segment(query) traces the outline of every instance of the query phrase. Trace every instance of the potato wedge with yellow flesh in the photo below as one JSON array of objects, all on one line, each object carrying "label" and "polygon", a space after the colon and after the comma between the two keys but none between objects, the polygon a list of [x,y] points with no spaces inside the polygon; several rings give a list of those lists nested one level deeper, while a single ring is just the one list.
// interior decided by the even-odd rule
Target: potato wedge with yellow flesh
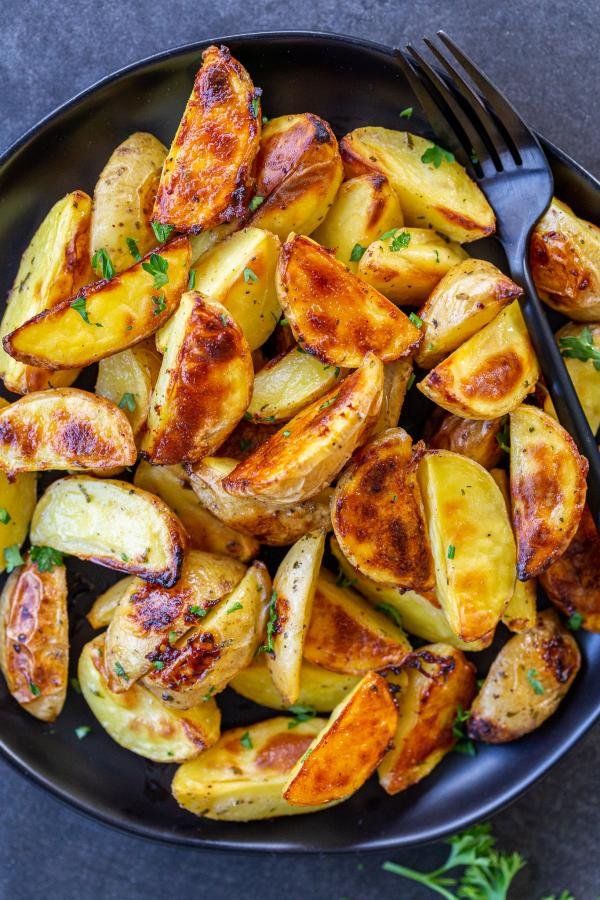
[{"label": "potato wedge with yellow flesh", "polygon": [[413,372],[412,359],[401,359],[384,365],[384,379],[381,406],[377,421],[372,430],[373,437],[389,428],[397,427],[403,405]]},{"label": "potato wedge with yellow flesh", "polygon": [[250,350],[241,329],[221,304],[205,297],[196,290],[184,294],[174,318],[169,341],[150,403],[146,432],[141,445],[142,455],[155,464],[192,463],[214,452],[233,430],[250,402],[254,374]]},{"label": "potato wedge with yellow flesh", "polygon": [[396,304],[406,304],[419,305],[424,302],[443,276],[468,257],[460,245],[454,242],[449,243],[436,232],[423,228],[399,228],[386,233],[386,237],[376,240],[367,248],[358,265],[358,275],[374,288]]},{"label": "potato wedge with yellow flesh", "polygon": [[339,380],[342,370],[338,367],[324,364],[298,347],[294,347],[286,353],[268,362],[255,376],[252,397],[247,412],[256,422],[278,422],[290,419],[308,405],[327,393]]},{"label": "potato wedge with yellow flesh", "polygon": [[321,245],[334,251],[336,257],[356,274],[359,259],[369,245],[385,232],[403,226],[403,216],[397,195],[385,176],[376,173],[363,175],[346,181],[341,185],[325,219],[313,234],[313,238]]},{"label": "potato wedge with yellow flesh", "polygon": [[[37,489],[36,474],[30,472],[17,475],[10,475],[0,472],[0,572],[6,568],[6,560],[5,551],[14,546],[20,548],[28,533],[30,521],[37,501]],[[8,402],[0,397],[0,411],[9,406]]]},{"label": "potato wedge with yellow flesh", "polygon": [[223,487],[223,479],[237,467],[237,460],[227,458],[207,457],[191,471],[190,482],[201,503],[220,520],[231,527],[252,535],[262,543],[272,546],[283,546],[293,543],[303,535],[313,530],[322,529],[329,530],[331,526],[330,511],[331,490],[327,489],[309,500],[282,505],[264,498],[231,496]]},{"label": "potato wedge with yellow flesh", "polygon": [[[300,687],[295,705],[311,708],[318,712],[329,712],[346,697],[358,682],[359,676],[333,672],[311,663],[303,658],[300,671]],[[249,666],[241,671],[230,681],[229,686],[242,696],[260,705],[279,710],[287,710],[288,704],[282,698],[274,683],[264,654],[257,655]]]},{"label": "potato wedge with yellow flesh", "polygon": [[343,553],[355,569],[376,582],[421,592],[433,590],[435,585],[433,561],[417,476],[419,461],[424,448],[422,442],[413,449],[411,436],[401,428],[387,430],[359,450],[338,481],[332,500],[332,522],[334,531]]},{"label": "potato wedge with yellow flesh", "polygon": [[505,502],[500,490],[489,472],[472,460],[449,451],[438,450],[425,453],[419,465],[418,474],[435,565],[437,595],[451,627],[463,641],[487,640],[493,633],[514,591],[516,558],[515,543]]},{"label": "potato wedge with yellow flesh", "polygon": [[232,678],[252,661],[264,634],[269,599],[271,592],[271,582],[266,568],[262,562],[254,562],[232,592],[220,600],[201,621],[179,640],[171,642],[150,655],[152,666],[143,679],[143,684],[168,704],[181,709],[189,709],[225,689]]},{"label": "potato wedge with yellow flesh", "polygon": [[191,265],[195,266],[199,259],[214,246],[239,228],[239,220],[232,220],[231,222],[222,224],[197,234],[190,235],[191,253]]},{"label": "potato wedge with yellow flesh", "polygon": [[179,517],[190,537],[190,542],[192,547],[214,553],[227,555],[246,562],[258,555],[260,546],[255,539],[230,527],[215,517],[208,509],[204,507],[190,485],[189,477],[182,466],[152,466],[142,459],[137,467],[134,479],[135,485],[160,497]]},{"label": "potato wedge with yellow flesh", "polygon": [[428,423],[423,436],[427,446],[433,449],[442,449],[449,450],[472,459],[488,470],[499,464],[503,456],[503,452],[499,442],[503,424],[503,418],[490,420],[468,419],[446,412],[441,409],[436,409]]},{"label": "potato wedge with yellow flesh", "polygon": [[600,569],[598,563],[600,556],[600,534],[594,523],[591,513],[586,506],[583,512],[577,532],[564,554],[544,571],[540,577],[541,584],[552,603],[566,615],[571,617],[574,628],[579,621],[586,630],[600,633]]},{"label": "potato wedge with yellow flesh", "polygon": [[[89,241],[92,203],[90,197],[82,191],[75,191],[68,194],[56,203],[39,226],[23,256],[0,324],[0,335],[2,339],[40,312],[51,308],[66,297],[74,294],[93,277],[90,260]],[[14,359],[0,345],[0,374],[8,390],[19,393],[70,385],[78,375],[78,370],[57,373],[24,364]]]},{"label": "potato wedge with yellow flesh", "polygon": [[433,228],[461,244],[494,234],[496,225],[494,213],[483,193],[458,162],[450,159],[451,155],[431,144],[429,140],[413,134],[379,127],[361,127],[347,134],[341,141],[340,148],[347,179],[368,172],[380,172],[386,175],[398,195],[407,225]]},{"label": "potato wedge with yellow flesh", "polygon": [[97,629],[106,628],[110,623],[114,615],[115,611],[121,600],[130,589],[136,580],[136,576],[127,576],[120,579],[112,585],[105,591],[97,597],[92,606],[86,615],[87,620],[93,629]]},{"label": "potato wedge with yellow flesh", "polygon": [[329,252],[308,237],[292,234],[282,248],[277,269],[276,283],[279,301],[296,340],[305,350],[325,363],[336,366],[358,367],[367,352],[372,351],[385,363],[408,355],[418,347],[421,339],[420,331],[401,310],[363,280],[354,275]]},{"label": "potato wedge with yellow flesh", "polygon": [[503,646],[494,660],[472,706],[467,728],[470,738],[487,743],[504,743],[518,738],[534,730],[553,714],[568,691],[580,667],[581,659],[577,644],[571,633],[561,625],[554,610],[548,609],[540,613],[537,623],[534,627],[515,635]]},{"label": "potato wedge with yellow flesh", "polygon": [[437,643],[426,646],[415,652],[408,667],[404,669],[408,683],[395,695],[398,708],[398,722],[392,746],[378,767],[379,782],[388,794],[395,795],[425,778],[456,744],[453,727],[458,711],[469,708],[476,689],[476,673],[474,665],[468,661],[462,652],[447,644]]},{"label": "potato wedge with yellow flesh", "polygon": [[363,675],[370,670],[400,666],[411,652],[411,648],[403,631],[384,614],[377,611],[352,590],[337,584],[333,574],[322,569],[319,579],[313,603],[311,618],[304,645],[304,656],[309,662],[335,672],[354,675]]},{"label": "potato wedge with yellow flesh", "polygon": [[124,412],[109,400],[75,388],[59,388],[27,394],[0,411],[0,469],[13,473],[56,469],[107,468],[132,465],[138,457],[131,427]]},{"label": "potato wedge with yellow flesh", "polygon": [[98,367],[98,373],[95,388],[96,394],[110,400],[121,408],[128,419],[135,437],[139,436],[145,426],[148,415],[151,394],[159,372],[161,361],[160,355],[154,350],[149,348],[143,343],[100,360]]},{"label": "potato wedge with yellow flesh", "polygon": [[495,318],[498,313],[510,302],[524,294],[521,288],[490,262],[478,259],[466,259],[446,272],[427,298],[418,313],[424,324],[424,339],[417,355],[417,363],[424,368],[431,368],[443,359]]},{"label": "potato wedge with yellow flesh", "polygon": [[518,575],[522,581],[539,574],[566,551],[577,530],[585,503],[588,462],[579,453],[573,440],[563,427],[550,416],[533,406],[523,405],[512,411],[510,418],[510,489],[513,525],[517,541]]},{"label": "potato wedge with yellow flesh", "polygon": [[323,221],[335,197],[342,180],[343,170],[337,141],[328,123],[311,113],[277,117],[269,121],[263,131],[257,161],[257,173],[254,204],[259,203],[250,220],[252,225],[265,229],[285,240],[291,231],[309,235]]},{"label": "potato wedge with yellow flesh", "polygon": [[[100,281],[84,286],[77,294],[34,316],[3,339],[4,348],[13,357],[29,364],[61,369],[85,366],[132,346],[155,332],[174,311],[188,282],[190,247],[188,237],[179,236],[160,248],[160,254],[151,254],[109,281]],[[157,275],[143,269],[144,265],[151,266]],[[166,275],[168,282],[160,281]]]},{"label": "potato wedge with yellow flesh", "polygon": [[[566,366],[593,434],[597,433],[600,427],[600,368],[596,368],[592,359],[583,360],[570,357],[571,352],[578,353],[570,345],[574,337],[588,347],[587,352],[590,356],[594,349],[600,353],[600,321],[586,325],[570,323],[559,330],[556,335]],[[551,411],[546,409],[556,417],[550,397]]]},{"label": "potato wedge with yellow flesh", "polygon": [[389,746],[397,725],[398,713],[387,682],[375,672],[367,672],[349,696],[333,711],[327,724],[314,740],[294,767],[283,791],[283,797],[290,803],[302,805],[318,805],[345,799],[358,790],[375,770]]},{"label": "potato wedge with yellow flesh", "polygon": [[111,569],[137,575],[147,581],[168,587],[174,584],[179,576],[188,537],[179,519],[158,497],[118,480],[101,480],[82,475],[63,478],[51,484],[37,503],[32,520],[30,537],[33,544],[52,547],[64,553],[86,559]]},{"label": "potato wedge with yellow flesh", "polygon": [[361,366],[327,394],[304,409],[223,479],[223,488],[234,497],[258,497],[280,505],[300,502],[315,496],[333,480],[368,433],[379,413],[383,386],[383,365],[373,353],[368,353]]},{"label": "potato wedge with yellow flesh", "polygon": [[574,321],[591,322],[600,320],[600,229],[594,224],[576,216],[572,209],[554,197],[552,203],[532,233],[530,243],[530,261],[531,271],[537,288],[545,302]]},{"label": "potato wedge with yellow flesh", "polygon": [[312,607],[324,551],[325,531],[309,533],[298,540],[288,552],[280,564],[274,579],[270,610],[274,620],[271,638],[271,651],[266,658],[271,677],[286,706],[294,705],[299,698],[304,639],[310,622]]},{"label": "potato wedge with yellow flesh", "polygon": [[9,577],[0,596],[0,666],[10,693],[25,710],[42,721],[54,721],[61,711],[66,697],[69,655],[66,571],[64,565],[56,565],[49,571],[41,572],[28,556],[24,565],[16,569]]},{"label": "potato wedge with yellow flesh", "polygon": [[475,419],[492,419],[501,417],[517,407],[534,388],[540,373],[538,363],[522,315],[518,301],[514,301],[492,321],[428,373],[417,386],[422,393],[444,409],[461,417]]},{"label": "potato wedge with yellow flesh", "polygon": [[193,814],[215,820],[242,822],[316,811],[314,806],[303,807],[287,803],[281,796],[290,770],[298,758],[302,756],[325,723],[324,719],[315,718],[301,723],[294,729],[289,729],[290,717],[279,716],[250,726],[231,729],[223,733],[217,744],[192,761],[188,761],[178,768],[172,782],[173,796],[179,805]]},{"label": "potato wedge with yellow flesh", "polygon": [[135,259],[127,240],[134,240],[139,254],[144,255],[157,245],[157,239],[151,226],[152,212],[162,167],[167,153],[166,147],[153,135],[145,132],[135,132],[115,148],[99,176],[94,191],[90,244],[92,254],[103,248],[107,253],[117,274],[132,266]]},{"label": "potato wedge with yellow flesh", "polygon": [[225,47],[210,46],[202,53],[202,65],[197,73],[192,91],[163,167],[153,212],[153,220],[173,226],[176,230],[197,233],[243,215],[251,199],[253,182],[253,166],[261,135],[260,92],[256,93],[249,74]]}]

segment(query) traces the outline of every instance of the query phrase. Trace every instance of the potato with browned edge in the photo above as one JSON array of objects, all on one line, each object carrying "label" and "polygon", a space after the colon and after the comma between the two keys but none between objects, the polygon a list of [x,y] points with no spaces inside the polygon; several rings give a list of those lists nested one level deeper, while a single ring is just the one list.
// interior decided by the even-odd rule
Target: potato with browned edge
[{"label": "potato with browned edge", "polygon": [[502,459],[503,451],[500,445],[500,435],[503,425],[503,418],[487,420],[463,418],[438,408],[433,413],[426,426],[423,437],[428,447],[435,449],[445,449],[469,457],[487,469],[497,466]]},{"label": "potato with browned edge", "polygon": [[[360,676],[334,672],[303,659],[301,663],[299,692],[295,704],[319,712],[331,712],[349,693],[359,681]],[[283,700],[272,679],[264,653],[260,653],[248,666],[233,677],[229,685],[235,692],[257,704],[282,711],[288,709],[289,704]]]},{"label": "potato with browned edge", "polygon": [[[572,322],[559,329],[555,336],[568,371],[593,434],[597,433],[600,427],[600,366],[597,365],[600,352],[600,321],[584,324]],[[544,405],[545,410],[556,416],[551,399],[548,396],[548,408]]]},{"label": "potato with browned edge", "polygon": [[600,536],[588,507],[585,507],[576,533],[565,552],[540,575],[540,582],[552,603],[566,615],[571,617],[574,628],[580,622],[584,629],[600,633]]},{"label": "potato with browned edge", "polygon": [[161,362],[161,356],[148,341],[100,360],[94,393],[111,401],[119,406],[128,418],[135,438],[138,443],[147,421],[151,395],[159,373]]},{"label": "potato with browned edge", "polygon": [[290,419],[308,405],[329,391],[340,379],[343,369],[324,364],[298,347],[294,347],[287,352],[266,363],[255,376],[252,396],[246,415],[256,422],[265,423],[281,422]]}]

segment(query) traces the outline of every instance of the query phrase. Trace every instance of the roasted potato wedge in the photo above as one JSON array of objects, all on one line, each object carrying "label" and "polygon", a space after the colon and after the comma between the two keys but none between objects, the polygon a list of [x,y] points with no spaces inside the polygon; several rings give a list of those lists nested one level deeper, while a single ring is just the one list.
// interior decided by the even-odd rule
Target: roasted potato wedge
[{"label": "roasted potato wedge", "polygon": [[403,631],[384,614],[375,610],[352,590],[337,583],[333,575],[326,570],[321,570],[313,603],[311,618],[304,645],[304,656],[309,662],[335,672],[354,675],[363,675],[370,670],[400,666],[412,650]]},{"label": "roasted potato wedge", "polygon": [[[318,712],[331,712],[335,706],[343,700],[358,682],[359,677],[330,671],[306,661],[302,660],[300,672],[300,689],[295,703],[299,706],[311,708]],[[279,710],[287,710],[288,704],[282,698],[272,679],[265,656],[261,654],[254,659],[249,666],[241,671],[230,681],[229,686],[242,696],[260,705]]]},{"label": "roasted potato wedge", "polygon": [[561,425],[545,412],[529,405],[521,405],[510,414],[510,488],[513,524],[517,541],[518,561],[518,576],[522,581],[538,575],[565,552],[577,530],[585,502],[588,461],[580,455],[572,438]]},{"label": "roasted potato wedge", "polygon": [[393,740],[393,746],[384,757],[378,768],[379,782],[389,795],[397,794],[426,777],[454,746],[456,742],[453,727],[459,709],[468,709],[475,693],[476,685],[476,673],[474,665],[468,661],[462,652],[444,643],[436,643],[417,650],[405,670],[408,682],[396,696],[398,711],[398,723]]},{"label": "roasted potato wedge", "polygon": [[0,411],[0,468],[11,473],[57,469],[108,468],[133,464],[138,456],[131,427],[125,413],[110,401],[88,392],[73,388],[58,388],[27,394]]},{"label": "roasted potato wedge", "polygon": [[435,449],[445,449],[469,457],[487,469],[491,469],[499,464],[503,455],[499,440],[503,424],[502,418],[489,420],[475,419],[467,419],[436,408],[426,427],[423,437],[428,447]]},{"label": "roasted potato wedge", "polygon": [[[68,194],[56,203],[39,226],[23,256],[0,325],[0,335],[2,339],[36,315],[54,306],[63,299],[74,294],[92,278],[89,248],[91,209],[91,198],[81,190]],[[57,373],[24,364],[10,357],[4,348],[0,346],[0,374],[8,390],[19,393],[70,385],[78,375],[78,370]]]},{"label": "roasted potato wedge", "polygon": [[178,580],[188,537],[179,519],[159,498],[128,483],[116,480],[101,480],[81,475],[59,479],[49,486],[38,502],[34,512],[30,535],[32,543],[42,546],[51,546],[64,553],[88,560],[115,570],[138,575],[146,581],[169,587]]},{"label": "roasted potato wedge", "polygon": [[110,400],[121,408],[128,419],[135,437],[139,436],[144,429],[148,415],[151,394],[159,373],[161,362],[160,354],[143,343],[100,360],[98,367],[98,374],[95,387],[96,394]]},{"label": "roasted potato wedge", "polygon": [[552,603],[568,616],[576,616],[586,630],[600,632],[600,569],[598,563],[600,556],[600,535],[587,506],[583,512],[576,534],[563,555],[546,569],[540,576],[541,584]]},{"label": "roasted potato wedge", "polygon": [[223,486],[227,492],[236,497],[259,497],[281,505],[300,502],[315,496],[336,477],[355,449],[363,440],[379,414],[383,385],[383,365],[373,353],[367,353],[361,366],[327,394],[304,409],[223,479]]},{"label": "roasted potato wedge", "polygon": [[337,141],[328,123],[312,113],[275,117],[264,127],[257,160],[257,175],[255,189],[255,204],[260,201],[250,221],[252,225],[265,229],[285,240],[290,231],[309,234],[322,222],[334,200],[342,179],[343,170]]},{"label": "roasted potato wedge", "polygon": [[[190,253],[189,239],[179,235],[160,248],[160,254],[150,254],[124,272],[108,281],[103,280],[84,286],[77,294],[34,316],[3,338],[5,351],[22,362],[57,369],[85,366],[132,346],[155,332],[174,311],[187,284]],[[155,275],[144,269],[144,265],[152,267]],[[169,278],[166,283],[160,280],[165,277]]]},{"label": "roasted potato wedge", "polygon": [[154,464],[192,463],[214,452],[233,430],[250,402],[254,374],[251,353],[241,329],[221,304],[205,297],[197,291],[189,291],[183,295],[170,331],[169,341],[151,399],[146,432],[141,445],[142,454]]},{"label": "roasted potato wedge", "polygon": [[570,687],[580,667],[581,656],[575,639],[560,623],[554,610],[548,609],[540,613],[536,626],[514,636],[503,646],[493,662],[472,707],[468,725],[468,733],[471,738],[488,743],[504,743],[518,738],[534,730],[553,714]]},{"label": "roasted potato wedge", "polygon": [[[0,572],[4,571],[7,565],[5,551],[14,546],[20,548],[27,535],[31,518],[36,504],[36,474],[30,472],[10,476],[0,471]],[[0,397],[0,411],[8,407],[8,402]]]},{"label": "roasted potato wedge", "polygon": [[411,436],[401,428],[387,430],[359,450],[338,481],[332,500],[332,525],[342,552],[354,568],[367,577],[377,582],[419,592],[431,591],[435,585],[433,561],[417,476],[420,457],[424,448],[422,444],[413,449]]},{"label": "roasted potato wedge", "polygon": [[293,804],[315,806],[345,799],[360,788],[376,768],[389,746],[397,725],[398,713],[387,682],[375,672],[367,672],[348,697],[333,711],[328,722],[293,768],[283,792],[284,799]]},{"label": "roasted potato wedge", "polygon": [[532,233],[530,243],[530,265],[535,284],[543,299],[552,307],[575,321],[600,321],[600,229],[595,225],[578,217],[569,206],[554,197],[550,206]]},{"label": "roasted potato wedge", "polygon": [[417,363],[424,368],[431,368],[443,359],[495,318],[498,313],[510,302],[520,297],[523,292],[521,288],[491,263],[481,259],[466,259],[446,272],[429,295],[418,313],[424,324],[424,339],[417,355]]},{"label": "roasted potato wedge", "polygon": [[336,366],[358,367],[367,351],[373,351],[384,363],[409,355],[417,348],[421,339],[420,331],[401,310],[363,280],[354,275],[330,253],[308,237],[291,234],[280,252],[276,279],[277,293],[286,318],[298,343],[307,351],[325,363]]},{"label": "roasted potato wedge", "polygon": [[298,347],[294,347],[286,353],[272,360],[262,367],[255,377],[251,401],[246,414],[256,422],[267,423],[286,421],[333,388],[340,378],[342,371],[339,367],[324,364]]},{"label": "roasted potato wedge", "polygon": [[15,570],[8,578],[0,596],[0,666],[11,694],[25,710],[42,721],[54,721],[61,711],[66,697],[69,655],[66,570],[62,564],[42,572],[28,556],[24,565]]},{"label": "roasted potato wedge", "polygon": [[449,451],[427,451],[420,461],[418,473],[435,565],[437,595],[452,629],[464,641],[487,640],[492,634],[514,591],[516,558],[515,543],[505,502],[500,490],[489,472],[472,460]]},{"label": "roasted potato wedge", "polygon": [[404,401],[413,372],[412,360],[408,359],[401,359],[384,365],[384,378],[381,407],[377,421],[372,431],[372,435],[378,434],[389,428],[393,428],[397,426]]},{"label": "roasted potato wedge", "polygon": [[444,409],[459,416],[474,419],[490,419],[499,418],[516,408],[534,388],[539,375],[539,366],[522,315],[518,301],[514,301],[493,320],[432,370],[417,386],[425,395]]},{"label": "roasted potato wedge", "polygon": [[378,127],[361,127],[347,134],[341,141],[340,147],[346,177],[350,178],[368,172],[380,172],[386,175],[398,195],[407,226],[432,227],[461,244],[491,235],[495,230],[495,216],[483,193],[451,155],[424,138],[409,133]]},{"label": "roasted potato wedge", "polygon": [[[578,351],[568,346],[574,337],[600,351],[600,321],[586,325],[570,323],[559,330],[556,335],[568,371],[593,434],[597,433],[600,427],[600,368],[596,367],[591,359],[583,360],[575,357]],[[546,410],[555,415],[551,399],[548,397],[551,409]]]},{"label": "roasted potato wedge", "polygon": [[[120,273],[131,266],[138,254],[143,256],[156,246],[157,240],[151,225],[152,212],[162,167],[167,153],[166,147],[153,135],[145,132],[135,132],[115,148],[103,169],[94,190],[90,243],[92,253],[102,249],[107,252],[116,273]],[[129,246],[128,239],[136,244]],[[67,292],[62,296],[68,296],[73,292]]]},{"label": "roasted potato wedge", "polygon": [[215,245],[238,229],[240,225],[239,220],[232,220],[232,221],[201,232],[202,233],[190,235],[191,253],[191,260],[192,266],[195,266],[199,259]]},{"label": "roasted potato wedge", "polygon": [[323,719],[315,718],[301,723],[291,731],[288,717],[279,716],[250,726],[231,729],[223,733],[217,744],[194,760],[184,764],[176,771],[172,784],[173,794],[179,805],[193,814],[216,820],[240,822],[315,811],[314,806],[303,807],[286,802],[281,795],[290,770],[298,758],[302,756],[325,723]]},{"label": "roasted potato wedge", "polygon": [[209,46],[202,54],[202,65],[196,76],[193,89],[163,167],[154,207],[154,221],[173,226],[176,230],[195,233],[218,226],[244,214],[251,198],[253,182],[253,166],[261,135],[260,92],[256,92],[247,71],[230,53],[226,47]]},{"label": "roasted potato wedge", "polygon": [[101,594],[97,597],[92,606],[86,615],[87,620],[93,629],[97,629],[106,628],[110,623],[114,615],[115,611],[121,600],[130,590],[133,584],[136,580],[136,576],[126,576],[117,581]]}]

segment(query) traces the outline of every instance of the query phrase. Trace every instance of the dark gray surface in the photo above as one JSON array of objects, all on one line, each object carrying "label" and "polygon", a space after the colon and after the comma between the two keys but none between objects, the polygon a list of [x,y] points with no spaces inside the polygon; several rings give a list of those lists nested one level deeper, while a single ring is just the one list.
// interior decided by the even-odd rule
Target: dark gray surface
[{"label": "dark gray surface", "polygon": [[[222,34],[285,28],[341,31],[397,44],[443,27],[465,47],[517,104],[529,122],[600,176],[600,145],[597,135],[600,22],[596,0],[541,0],[495,3],[449,0],[435,4],[414,0],[409,4],[388,0],[367,6],[355,0],[324,0],[202,3],[186,0],[100,3],[21,0],[2,24],[0,148],[4,147],[57,105],[105,74],[161,49]],[[34,897],[71,898],[213,897],[310,898],[325,900],[388,898],[419,900],[433,895],[380,870],[386,854],[326,857],[254,856],[198,852],[148,843],[112,832],[82,818],[33,787],[0,760],[0,899],[27,900]],[[511,897],[535,900],[568,887],[579,900],[595,900],[600,894],[600,784],[600,727],[595,730],[549,777],[509,810],[494,817],[495,831],[506,850],[519,849],[528,859],[528,867],[517,879]],[[431,869],[445,854],[439,845],[391,855],[406,865]]]}]

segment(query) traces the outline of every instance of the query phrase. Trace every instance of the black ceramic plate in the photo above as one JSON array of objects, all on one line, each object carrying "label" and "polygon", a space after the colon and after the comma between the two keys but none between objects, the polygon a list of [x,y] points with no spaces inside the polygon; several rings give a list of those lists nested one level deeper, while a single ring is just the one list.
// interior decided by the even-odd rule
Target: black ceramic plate
[{"label": "black ceramic plate", "polygon": [[[328,851],[389,848],[435,839],[486,817],[511,801],[547,771],[582,736],[600,714],[600,636],[579,633],[585,665],[572,690],[556,715],[531,736],[505,747],[481,747],[474,759],[451,753],[427,780],[392,799],[372,780],[344,805],[317,814],[242,824],[213,822],[196,818],[178,808],[168,791],[174,768],[150,763],[116,745],[94,720],[83,699],[70,689],[64,712],[53,726],[40,723],[21,710],[0,684],[0,744],[7,758],[22,772],[77,809],[111,825],[148,837],[203,847],[263,850]],[[14,277],[20,256],[35,228],[58,197],[77,187],[92,192],[96,178],[114,147],[133,131],[146,129],[169,145],[187,99],[204,43],[167,52],[123,70],[75,98],[23,137],[0,160],[0,296],[5,297]],[[266,115],[312,111],[329,121],[338,135],[366,123],[400,128],[399,110],[418,105],[388,48],[348,37],[285,33],[225,38],[221,39],[247,67],[256,85],[262,86]],[[91,631],[84,617],[94,597],[117,578],[112,572],[69,559],[72,670]],[[545,143],[555,176],[557,193],[584,216],[591,219],[598,209],[600,185],[564,154]],[[256,721],[271,714],[228,691],[219,698],[225,726]],[[470,245],[470,252],[502,262],[491,241]],[[408,405],[409,427],[418,421],[420,409],[414,400]],[[73,729],[82,724],[92,724],[92,733],[80,742]],[[410,124],[412,130],[427,132],[426,122],[416,113]]]}]

